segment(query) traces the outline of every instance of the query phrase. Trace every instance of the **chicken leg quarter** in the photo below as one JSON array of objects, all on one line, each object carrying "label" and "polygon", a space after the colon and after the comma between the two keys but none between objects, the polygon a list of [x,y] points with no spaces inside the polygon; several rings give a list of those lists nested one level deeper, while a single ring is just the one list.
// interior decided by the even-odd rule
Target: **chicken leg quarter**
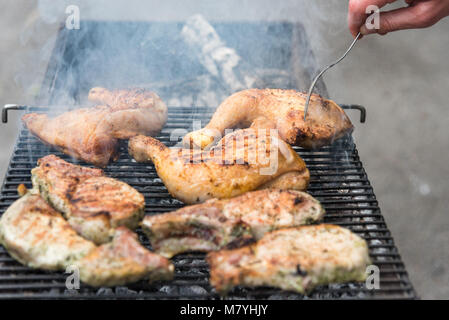
[{"label": "chicken leg quarter", "polygon": [[213,143],[212,131],[217,131],[222,134],[226,128],[247,128],[257,119],[259,123],[263,122],[264,127],[277,129],[281,138],[288,143],[306,148],[317,148],[329,144],[352,131],[353,126],[344,111],[335,102],[323,98],[317,95],[312,95],[306,122],[304,119],[304,111],[307,94],[292,90],[270,89],[250,89],[235,93],[224,101],[217,109],[210,122],[203,129],[192,132],[184,138],[185,145],[189,146],[193,144],[204,149]]},{"label": "chicken leg quarter", "polygon": [[151,135],[159,132],[167,120],[167,107],[157,95],[149,91],[138,89],[109,91],[102,88],[93,88],[89,94],[89,99],[104,104],[89,108],[82,108],[69,111],[52,118],[45,114],[31,113],[23,115],[22,120],[29,130],[33,134],[45,143],[57,148],[68,155],[103,168],[112,160],[116,160],[118,156],[118,139],[126,139],[139,134]]},{"label": "chicken leg quarter", "polygon": [[309,182],[310,174],[304,162],[290,146],[276,136],[272,136],[259,130],[245,129],[226,135],[213,149],[206,151],[195,149],[168,148],[156,139],[139,135],[129,140],[129,153],[139,162],[145,162],[152,161],[155,165],[158,174],[171,194],[182,201],[189,204],[198,203],[213,198],[229,198],[240,195],[246,192],[266,188],[275,188],[305,190]]}]

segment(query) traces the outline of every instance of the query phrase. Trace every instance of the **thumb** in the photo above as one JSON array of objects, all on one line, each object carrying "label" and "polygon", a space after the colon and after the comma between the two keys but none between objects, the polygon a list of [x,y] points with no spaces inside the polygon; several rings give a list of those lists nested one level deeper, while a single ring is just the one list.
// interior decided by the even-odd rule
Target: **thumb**
[{"label": "thumb", "polygon": [[374,28],[374,26],[367,26],[367,24],[363,25],[360,30],[363,35],[378,33],[382,35],[386,34],[390,32],[399,30],[417,28],[423,27],[421,19],[419,19],[420,16],[418,12],[416,12],[418,7],[413,6],[405,8],[402,8],[386,12],[381,12],[379,16],[379,28]]}]

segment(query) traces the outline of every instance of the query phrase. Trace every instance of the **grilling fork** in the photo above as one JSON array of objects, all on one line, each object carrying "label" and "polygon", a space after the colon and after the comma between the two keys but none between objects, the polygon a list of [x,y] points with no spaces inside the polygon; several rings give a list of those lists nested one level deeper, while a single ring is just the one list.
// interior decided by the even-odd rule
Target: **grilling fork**
[{"label": "grilling fork", "polygon": [[333,63],[325,67],[314,79],[309,89],[307,98],[304,111],[304,121],[306,121],[306,118],[309,105],[312,92],[316,84],[316,83],[326,71],[334,66],[340,62],[345,58],[355,45],[357,41],[360,38],[361,34],[360,31],[350,46],[347,50],[343,55],[343,56]]}]

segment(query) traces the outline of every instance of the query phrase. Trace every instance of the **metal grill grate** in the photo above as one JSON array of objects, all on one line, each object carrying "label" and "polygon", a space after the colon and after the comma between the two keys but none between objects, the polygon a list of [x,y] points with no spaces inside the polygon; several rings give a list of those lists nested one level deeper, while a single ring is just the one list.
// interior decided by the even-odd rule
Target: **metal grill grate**
[{"label": "metal grill grate", "polygon": [[[295,148],[306,162],[311,174],[311,183],[308,191],[325,205],[326,213],[324,222],[347,227],[367,240],[373,263],[381,269],[380,290],[367,290],[364,284],[351,283],[322,286],[316,289],[308,297],[271,288],[260,288],[254,289],[236,288],[227,297],[233,299],[298,299],[309,298],[322,299],[349,298],[364,299],[389,298],[412,299],[416,297],[413,287],[409,280],[406,270],[389,231],[381,214],[376,198],[351,137],[345,137],[332,146],[313,151]],[[75,298],[174,299],[181,298],[204,299],[215,299],[220,298],[208,284],[208,267],[204,259],[204,254],[184,254],[176,256],[173,260],[177,272],[173,281],[150,284],[144,281],[126,287],[106,288],[99,289],[81,285],[81,289],[75,292],[66,290],[64,273],[58,272],[47,272],[35,270],[22,266],[10,257],[4,248],[0,247],[0,298]],[[107,175],[125,181],[145,195],[147,205],[146,215],[170,211],[181,207],[182,203],[171,197],[157,175],[153,165],[135,163],[128,154],[125,142],[121,147],[121,155],[118,161],[109,165],[105,170]],[[18,198],[16,191],[18,185],[22,183],[31,188],[30,172],[40,157],[52,153],[74,162],[66,156],[44,145],[28,133],[27,129],[22,129],[6,175],[0,198],[0,213],[4,212],[12,202]],[[173,145],[178,141],[170,141],[170,133],[175,129],[189,129],[194,119],[201,120],[203,125],[211,116],[211,110],[202,108],[185,108],[169,108],[169,120],[158,138],[167,145]],[[149,247],[148,240],[139,232],[142,243]]]}]

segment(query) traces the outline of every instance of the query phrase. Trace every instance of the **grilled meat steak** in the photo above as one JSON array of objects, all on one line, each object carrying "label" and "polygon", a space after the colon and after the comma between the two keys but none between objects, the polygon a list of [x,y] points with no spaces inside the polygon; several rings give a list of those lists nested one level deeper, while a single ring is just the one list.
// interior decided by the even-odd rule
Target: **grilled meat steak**
[{"label": "grilled meat steak", "polygon": [[38,166],[31,171],[32,175],[33,186],[40,194],[45,199],[56,209],[64,214],[70,224],[80,235],[98,244],[108,242],[110,238],[111,229],[121,226],[125,226],[132,229],[137,227],[144,214],[145,201],[143,195],[126,183],[104,176],[103,170],[88,168],[71,164],[52,154],[38,160]]},{"label": "grilled meat steak", "polygon": [[135,89],[129,90],[108,91],[102,88],[93,88],[88,96],[92,100],[106,104],[90,108],[83,108],[66,112],[54,118],[50,118],[45,114],[30,113],[23,116],[22,120],[31,132],[44,142],[57,148],[69,155],[100,167],[105,167],[111,160],[115,160],[118,156],[118,139],[127,139],[138,134],[144,134],[148,135],[157,133],[161,130],[167,119],[167,107],[156,94],[148,91]]},{"label": "grilled meat steak", "polygon": [[370,263],[367,245],[364,240],[347,229],[337,226],[321,224],[323,225],[305,226],[279,230],[267,234],[255,244],[235,250],[226,250],[208,253],[207,260],[210,266],[210,283],[223,295],[234,287],[239,285],[252,287],[261,286],[270,286],[302,293],[306,293],[316,286],[335,282],[364,281],[366,277],[366,268]]},{"label": "grilled meat steak", "polygon": [[109,243],[96,247],[94,243],[84,239],[75,232],[64,218],[43,200],[40,196],[29,193],[12,204],[0,219],[0,242],[16,260],[29,267],[50,270],[64,270],[69,266],[75,266],[79,268],[81,281],[94,286],[109,286],[120,285],[146,278],[154,280],[172,279],[174,267],[167,259],[151,252],[144,248],[137,240],[137,235],[124,227],[120,227],[115,230],[113,240]]},{"label": "grilled meat steak", "polygon": [[174,268],[173,264],[167,259],[149,251],[140,244],[136,234],[124,227],[119,227],[114,232],[114,236],[111,242],[98,247],[76,263],[80,271],[80,277],[82,281],[92,286],[111,286],[122,285],[143,279],[149,278],[150,281],[161,280],[169,280],[173,278]]},{"label": "grilled meat steak", "polygon": [[145,217],[142,223],[142,228],[149,238],[153,248],[157,253],[169,258],[179,253],[190,251],[211,251],[218,250],[228,245],[238,244],[247,239],[259,239],[267,232],[278,229],[312,223],[321,219],[324,214],[324,210],[318,201],[308,194],[303,192],[292,190],[284,190],[266,189],[247,193],[241,196],[225,200],[211,199],[202,204],[185,207],[172,212]]},{"label": "grilled meat steak", "polygon": [[13,257],[21,263],[30,267],[51,270],[56,270],[65,269],[66,266],[73,264],[79,259],[95,249],[95,245],[91,242],[84,239],[75,232],[63,217],[50,206],[39,195],[33,195],[29,193],[13,203],[2,216],[0,222],[0,242],[8,251]]},{"label": "grilled meat steak", "polygon": [[139,136],[133,137],[129,142],[129,153],[139,162],[145,162],[152,161],[155,165],[158,174],[164,183],[171,195],[188,204],[198,203],[213,198],[228,198],[240,195],[246,192],[264,188],[284,186],[288,184],[290,189],[305,190],[308,184],[310,175],[304,162],[291,147],[276,136],[265,130],[250,129],[238,130],[225,136],[217,145],[210,150],[205,151],[196,149],[168,148],[159,141],[151,137]]},{"label": "grilled meat steak", "polygon": [[205,128],[188,134],[184,139],[185,145],[194,145],[204,148],[211,145],[214,141],[211,130],[223,133],[228,128],[245,128],[249,126],[256,120],[264,119],[264,126],[277,129],[281,138],[288,143],[306,148],[317,148],[328,144],[352,131],[353,126],[344,111],[335,102],[323,98],[317,95],[312,95],[306,121],[304,121],[304,111],[307,94],[293,90],[269,89],[250,89],[235,93],[224,101],[217,109],[211,120]]}]

